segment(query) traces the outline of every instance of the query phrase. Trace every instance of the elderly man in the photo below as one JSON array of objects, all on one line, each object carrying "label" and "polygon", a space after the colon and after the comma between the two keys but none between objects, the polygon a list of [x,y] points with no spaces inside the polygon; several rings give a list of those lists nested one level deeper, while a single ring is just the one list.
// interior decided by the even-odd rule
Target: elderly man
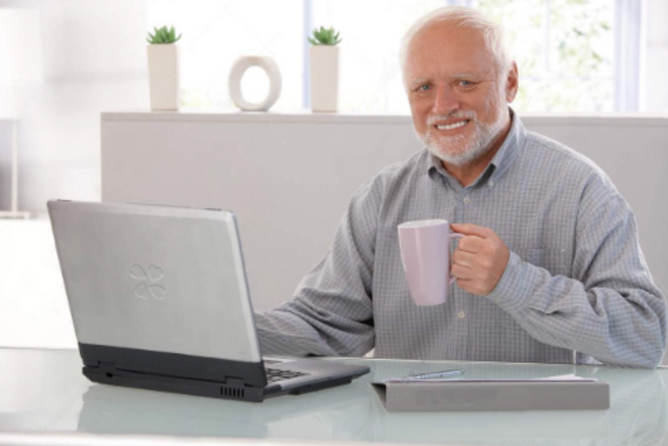
[{"label": "elderly man", "polygon": [[[387,167],[356,192],[337,231],[332,248],[299,285],[294,300],[256,317],[263,352],[300,355],[362,355],[374,348],[378,357],[559,363],[595,363],[654,368],[662,359],[666,335],[666,304],[652,280],[640,248],[633,212],[608,178],[591,160],[548,138],[525,130],[518,116],[508,107],[518,91],[518,66],[507,57],[501,29],[477,11],[461,8],[442,8],[419,20],[405,36],[401,52],[404,80],[416,132],[427,148],[401,163]],[[453,255],[452,274],[458,278],[445,305],[418,307],[412,302],[403,273],[396,229],[402,222],[438,218],[450,220],[454,231],[464,234]]]}]

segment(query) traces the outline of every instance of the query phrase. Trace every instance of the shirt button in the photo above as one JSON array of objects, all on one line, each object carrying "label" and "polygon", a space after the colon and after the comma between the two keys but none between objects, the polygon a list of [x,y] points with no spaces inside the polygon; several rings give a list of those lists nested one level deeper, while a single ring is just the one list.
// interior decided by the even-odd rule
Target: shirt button
[{"label": "shirt button", "polygon": [[458,318],[461,319],[465,318],[465,313],[462,311],[461,310],[458,314]]},{"label": "shirt button", "polygon": [[470,200],[468,196],[466,196],[463,200],[464,203],[469,203]]},{"label": "shirt button", "polygon": [[490,188],[494,186],[494,184],[495,184],[493,180],[490,180],[488,183]]}]

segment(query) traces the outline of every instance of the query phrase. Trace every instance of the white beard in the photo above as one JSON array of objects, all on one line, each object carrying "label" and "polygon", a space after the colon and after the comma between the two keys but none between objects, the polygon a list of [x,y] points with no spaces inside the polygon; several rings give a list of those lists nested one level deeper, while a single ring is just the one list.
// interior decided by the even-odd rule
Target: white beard
[{"label": "white beard", "polygon": [[[507,123],[502,112],[494,123],[490,124],[480,123],[474,110],[465,112],[455,112],[445,116],[429,116],[428,121],[428,130],[418,136],[433,155],[445,162],[458,167],[468,165],[480,158],[490,147],[492,143]],[[463,135],[435,138],[432,129],[436,122],[448,119],[463,119],[471,120],[467,125],[475,125],[473,136]]]}]

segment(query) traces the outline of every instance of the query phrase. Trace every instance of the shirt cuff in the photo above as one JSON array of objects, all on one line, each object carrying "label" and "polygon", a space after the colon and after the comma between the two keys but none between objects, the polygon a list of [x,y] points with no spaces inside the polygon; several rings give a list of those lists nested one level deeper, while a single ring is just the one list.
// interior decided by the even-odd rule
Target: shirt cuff
[{"label": "shirt cuff", "polygon": [[516,312],[527,305],[527,301],[531,298],[534,288],[536,280],[541,278],[534,276],[541,273],[535,271],[536,267],[523,261],[518,255],[511,251],[508,263],[504,272],[496,287],[487,297],[490,300],[509,313]]}]

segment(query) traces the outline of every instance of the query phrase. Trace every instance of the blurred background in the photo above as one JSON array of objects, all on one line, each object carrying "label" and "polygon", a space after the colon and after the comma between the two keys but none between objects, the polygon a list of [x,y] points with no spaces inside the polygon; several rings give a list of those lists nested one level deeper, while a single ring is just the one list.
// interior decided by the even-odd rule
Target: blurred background
[{"label": "blurred background", "polygon": [[[173,25],[182,36],[182,106],[221,110],[234,108],[227,92],[227,74],[239,55],[271,55],[277,62],[283,75],[283,91],[272,111],[291,112],[309,107],[306,35],[319,26],[334,26],[342,32],[341,112],[381,114],[408,114],[397,57],[399,39],[416,18],[445,3],[478,7],[506,25],[512,53],[519,65],[522,85],[514,107],[522,113],[647,113],[668,111],[668,4],[664,0],[362,0],[280,0],[0,0],[0,55],[0,112],[0,116],[17,118],[20,147],[20,201],[23,209],[43,213],[47,199],[58,196],[86,199],[100,199],[99,152],[99,112],[148,108],[148,82],[145,35],[156,26]],[[263,72],[255,66],[245,75],[242,86],[248,100],[264,97],[269,85]],[[9,206],[7,149],[0,156],[0,209]],[[9,140],[9,124],[0,125],[0,142]]]},{"label": "blurred background", "polygon": [[[410,113],[401,82],[398,52],[400,37],[417,18],[443,4],[478,7],[506,26],[512,54],[519,65],[521,88],[513,107],[523,114],[631,114],[664,115],[668,112],[668,6],[667,0],[335,0],[0,0],[0,209],[9,209],[12,127],[15,122],[19,159],[19,208],[38,218],[23,222],[0,220],[0,345],[72,347],[75,343],[49,228],[44,219],[46,200],[59,197],[82,200],[99,200],[101,192],[100,157],[100,112],[122,110],[147,110],[149,105],[146,34],[155,27],[174,26],[181,35],[182,107],[222,111],[235,109],[227,92],[227,77],[231,66],[240,55],[269,55],[277,61],[283,77],[283,92],[271,112],[290,113],[310,108],[307,37],[316,26],[335,26],[342,35],[341,113],[406,115]],[[263,98],[270,85],[260,68],[251,68],[241,84],[248,100]]]}]

